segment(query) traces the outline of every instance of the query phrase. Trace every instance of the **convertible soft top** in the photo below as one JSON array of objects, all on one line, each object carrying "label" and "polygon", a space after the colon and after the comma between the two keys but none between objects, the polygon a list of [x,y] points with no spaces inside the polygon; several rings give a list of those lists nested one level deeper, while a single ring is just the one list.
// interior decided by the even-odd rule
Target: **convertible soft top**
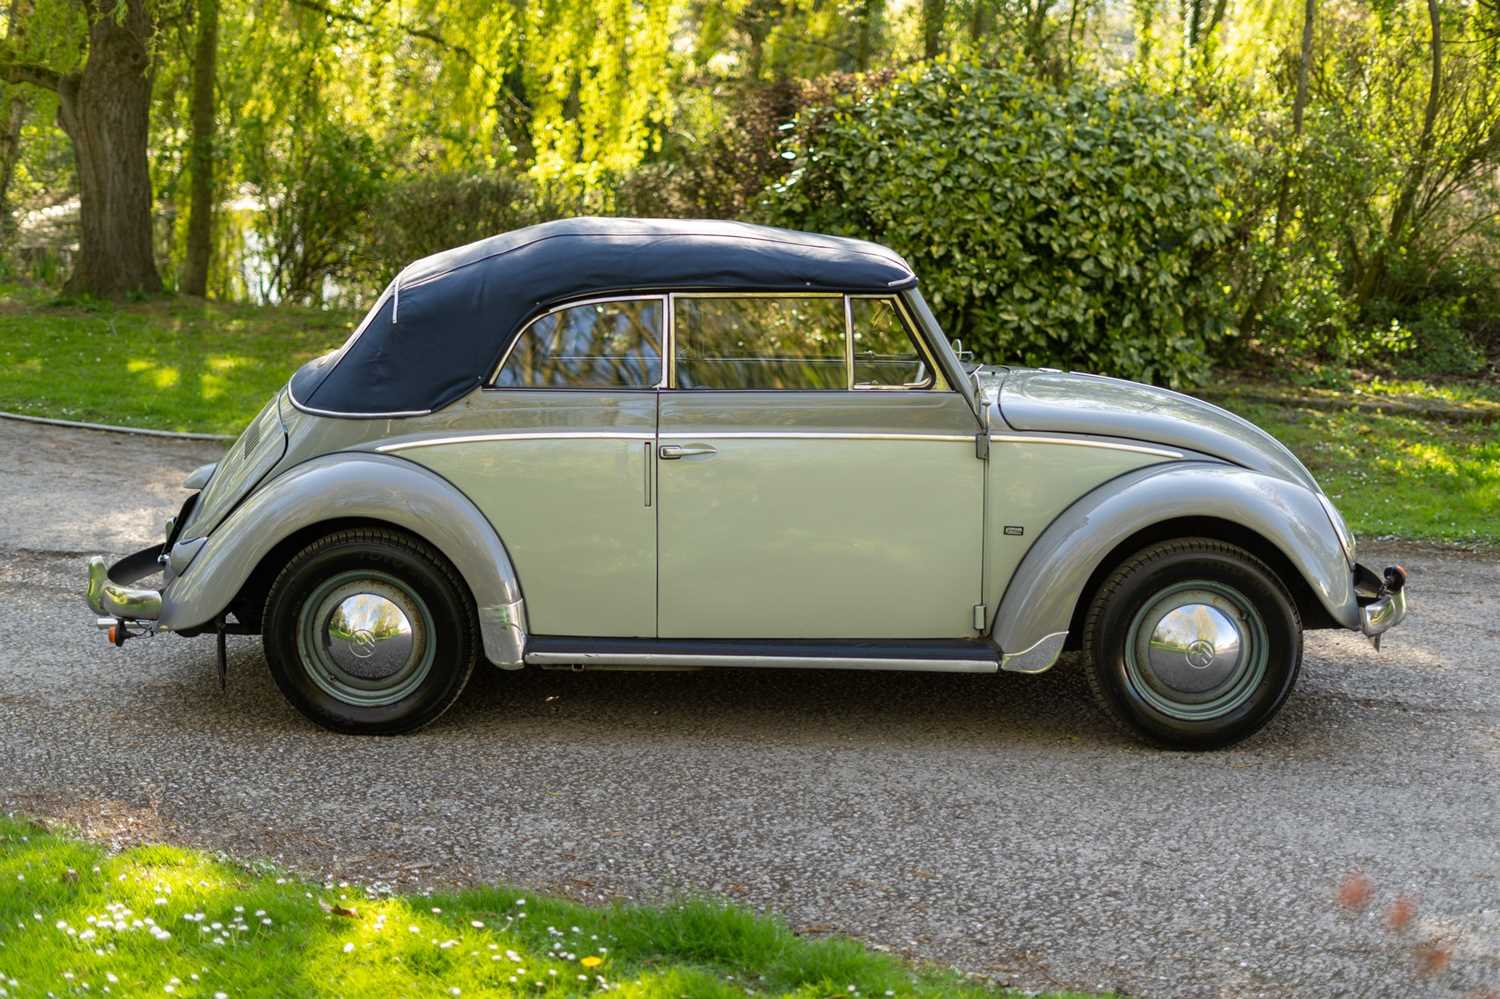
[{"label": "convertible soft top", "polygon": [[441,409],[485,381],[528,319],[566,299],[636,291],[717,290],[890,292],[916,285],[910,265],[888,248],[865,241],[724,221],[575,218],[520,229],[418,260],[403,270],[386,290],[359,329],[340,350],[310,362],[294,374],[290,386],[295,403],[309,410],[353,416],[414,415]]}]

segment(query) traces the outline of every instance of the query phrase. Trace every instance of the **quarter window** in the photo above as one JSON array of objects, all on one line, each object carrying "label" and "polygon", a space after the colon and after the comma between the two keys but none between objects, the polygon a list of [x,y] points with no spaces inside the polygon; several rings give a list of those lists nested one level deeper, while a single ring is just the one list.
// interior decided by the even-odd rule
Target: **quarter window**
[{"label": "quarter window", "polygon": [[681,297],[675,300],[675,377],[679,389],[740,389],[837,390],[849,388],[845,351],[846,325],[842,297]]},{"label": "quarter window", "polygon": [[855,388],[921,388],[932,384],[932,375],[916,346],[893,300],[886,298],[868,298],[850,297],[851,326],[854,339],[853,362],[853,383]]},{"label": "quarter window", "polygon": [[652,388],[661,383],[665,303],[659,298],[590,302],[548,313],[533,321],[519,336],[493,384],[500,387],[565,388]]}]

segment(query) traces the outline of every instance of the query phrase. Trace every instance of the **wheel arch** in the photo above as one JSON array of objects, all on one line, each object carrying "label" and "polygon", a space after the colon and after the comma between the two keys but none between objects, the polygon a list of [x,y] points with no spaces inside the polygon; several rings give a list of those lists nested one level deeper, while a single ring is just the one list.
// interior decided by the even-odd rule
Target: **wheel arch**
[{"label": "wheel arch", "polygon": [[475,603],[486,658],[500,667],[521,667],[527,630],[522,590],[512,563],[498,534],[468,497],[436,473],[398,457],[356,452],[324,455],[290,469],[253,493],[213,532],[181,574],[170,582],[163,594],[162,624],[176,632],[206,631],[226,611],[249,611],[258,594],[262,600],[276,574],[297,552],[317,538],[352,526],[377,526],[407,533],[436,548],[453,566]]},{"label": "wheel arch", "polygon": [[1083,613],[1109,571],[1142,547],[1167,538],[1201,536],[1238,545],[1264,561],[1282,580],[1292,594],[1307,627],[1355,627],[1359,618],[1351,568],[1335,533],[1316,496],[1304,486],[1229,464],[1195,461],[1153,466],[1123,475],[1087,493],[1065,510],[1039,535],[1011,577],[994,618],[991,637],[1004,654],[1003,665],[1012,671],[1037,672],[1048,668],[1065,647],[1076,647]]},{"label": "wheel arch", "polygon": [[1142,529],[1119,542],[1099,563],[1080,592],[1070,622],[1065,649],[1074,650],[1080,648],[1084,620],[1099,588],[1112,572],[1132,556],[1155,543],[1183,538],[1204,538],[1231,544],[1243,549],[1267,565],[1292,595],[1305,630],[1339,627],[1301,573],[1281,549],[1264,536],[1242,524],[1210,516],[1185,516],[1162,521]]}]

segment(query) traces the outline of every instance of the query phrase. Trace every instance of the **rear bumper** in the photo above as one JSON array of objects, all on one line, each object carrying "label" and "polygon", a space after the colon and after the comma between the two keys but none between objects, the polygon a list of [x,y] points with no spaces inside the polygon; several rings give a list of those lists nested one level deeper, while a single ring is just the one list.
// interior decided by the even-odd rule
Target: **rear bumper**
[{"label": "rear bumper", "polygon": [[1359,629],[1365,636],[1375,639],[1404,621],[1407,611],[1405,588],[1406,572],[1401,566],[1388,566],[1380,576],[1361,563],[1355,566],[1355,580],[1359,603]]},{"label": "rear bumper", "polygon": [[109,566],[101,555],[89,560],[86,598],[89,606],[96,614],[127,621],[157,621],[161,615],[162,597],[159,589],[137,587],[133,584],[160,571],[164,545],[159,544],[130,555]]}]

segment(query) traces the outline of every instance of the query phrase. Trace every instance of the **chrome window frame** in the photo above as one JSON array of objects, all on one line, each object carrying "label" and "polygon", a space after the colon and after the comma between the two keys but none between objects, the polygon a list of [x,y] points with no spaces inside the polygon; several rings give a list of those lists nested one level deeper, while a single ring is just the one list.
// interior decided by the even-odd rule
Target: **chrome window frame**
[{"label": "chrome window frame", "polygon": [[[903,296],[898,293],[862,293],[815,291],[714,291],[646,292],[589,297],[564,301],[550,307],[526,321],[482,385],[483,390],[497,391],[609,392],[644,392],[668,390],[691,392],[867,392],[871,393],[955,391]],[[677,302],[678,298],[744,298],[841,299],[844,317],[845,387],[828,389],[767,388],[745,389],[681,389],[677,384]],[[661,379],[653,386],[501,386],[495,383],[522,338],[534,324],[547,317],[574,308],[602,303],[656,301],[663,304],[663,362]],[[854,381],[853,303],[855,299],[890,302],[894,308],[906,334],[929,371],[927,383],[920,385],[878,386],[858,386]]]},{"label": "chrome window frame", "polygon": [[[920,327],[908,310],[907,304],[902,296],[889,294],[846,294],[847,328],[850,358],[850,386],[853,391],[888,392],[895,391],[933,391],[946,389],[946,379],[942,377],[942,367],[938,364],[924,336],[919,332]],[[852,303],[855,299],[891,302],[909,340],[917,350],[919,358],[927,366],[928,376],[926,384],[891,386],[857,386],[854,380],[854,360]]]},{"label": "chrome window frame", "polygon": [[[654,392],[666,387],[668,375],[668,359],[671,353],[670,322],[670,296],[665,293],[638,293],[625,295],[598,296],[566,301],[553,306],[529,319],[515,336],[482,386],[484,390],[499,391],[622,392]],[[558,313],[581,307],[616,302],[636,302],[655,301],[660,303],[662,308],[661,328],[659,332],[662,349],[662,373],[656,384],[635,386],[548,386],[526,385],[502,386],[495,383],[521,340],[536,323]]]},{"label": "chrome window frame", "polygon": [[[760,388],[744,389],[681,388],[677,383],[677,304],[678,298],[746,298],[841,299],[844,317],[845,391],[883,393],[910,391],[928,392],[952,390],[925,339],[902,297],[894,293],[862,293],[807,291],[688,291],[668,293],[667,344],[669,358],[666,368],[665,389],[688,392],[837,392],[841,389]],[[893,305],[906,334],[930,372],[924,385],[878,386],[856,386],[854,379],[854,351],[852,305],[854,299],[888,301]]]}]

